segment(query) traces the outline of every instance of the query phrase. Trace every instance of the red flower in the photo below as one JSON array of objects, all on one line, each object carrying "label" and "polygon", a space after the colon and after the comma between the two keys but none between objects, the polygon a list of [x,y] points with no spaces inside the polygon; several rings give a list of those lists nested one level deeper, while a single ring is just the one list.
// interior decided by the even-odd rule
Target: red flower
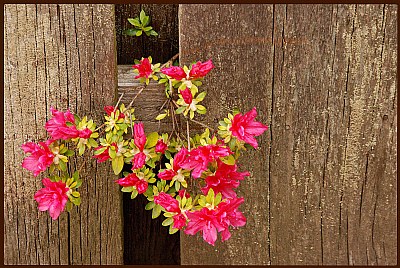
[{"label": "red flower", "polygon": [[41,181],[45,187],[35,193],[34,197],[38,204],[38,208],[40,211],[44,211],[48,210],[50,215],[53,220],[56,220],[64,209],[66,204],[68,200],[68,196],[67,193],[69,189],[66,184],[61,181],[55,182],[51,182],[49,178],[45,178]]},{"label": "red flower", "polygon": [[190,152],[186,160],[182,165],[182,168],[186,169],[191,170],[193,169],[192,176],[195,178],[199,178],[203,172],[208,168],[208,164],[213,161],[221,157],[224,157],[232,154],[232,151],[228,148],[216,145],[209,145],[205,146],[200,146]]},{"label": "red flower", "polygon": [[228,165],[219,160],[217,160],[218,169],[216,171],[214,176],[208,176],[205,181],[206,181],[206,186],[201,189],[204,194],[207,194],[210,188],[212,188],[215,194],[221,193],[224,198],[233,198],[237,196],[233,188],[237,188],[239,185],[239,181],[244,179],[245,176],[249,176],[251,174],[248,172],[237,172],[237,165]]},{"label": "red flower", "polygon": [[127,187],[134,186],[140,194],[146,192],[147,188],[148,188],[148,184],[146,180],[138,178],[136,174],[134,173],[130,173],[129,175],[121,179],[115,180],[117,181],[115,182],[124,187]]},{"label": "red flower", "polygon": [[234,199],[228,199],[224,202],[220,203],[217,207],[212,210],[207,208],[203,208],[200,210],[192,212],[188,212],[187,215],[189,220],[185,233],[190,235],[194,235],[200,231],[203,235],[203,239],[208,243],[214,246],[217,238],[217,233],[221,232],[222,241],[229,239],[231,235],[229,231],[229,226],[238,227],[245,225],[246,219],[242,213],[237,210],[238,206],[245,200],[242,198],[236,198]]},{"label": "red flower", "polygon": [[179,206],[179,202],[168,194],[164,193],[165,192],[160,192],[158,196],[154,196],[154,201],[155,203],[161,205],[168,212],[178,213],[177,214],[173,216],[174,223],[173,226],[175,228],[180,229],[185,226],[186,226],[186,217],[183,215],[181,210]]},{"label": "red flower", "polygon": [[164,143],[162,139],[159,139],[157,142],[156,146],[155,147],[155,152],[158,152],[164,154],[165,151],[167,150],[168,146],[166,143]]},{"label": "red flower", "polygon": [[244,141],[252,146],[257,149],[258,145],[257,141],[253,136],[258,136],[268,129],[268,127],[259,122],[253,121],[257,115],[256,109],[255,107],[244,115],[240,113],[235,115],[232,121],[232,125],[229,130],[231,131],[233,136],[237,137],[240,140]]},{"label": "red flower", "polygon": [[161,192],[156,196],[154,196],[154,202],[164,207],[167,212],[175,212],[180,213],[181,211],[179,207],[179,202],[170,195],[163,192]]},{"label": "red flower", "polygon": [[146,137],[144,131],[143,123],[136,123],[134,126],[134,143],[142,153],[143,149],[144,151],[144,147],[146,143]]},{"label": "red flower", "polygon": [[74,124],[75,122],[74,116],[71,114],[69,110],[65,113],[58,111],[55,109],[51,107],[50,109],[52,113],[53,117],[48,121],[46,122],[45,127],[46,129],[49,133],[54,139],[60,139],[67,140],[71,138],[75,138],[79,136],[79,131],[77,130],[75,125],[71,125],[69,126],[68,127],[67,122],[70,124]]},{"label": "red flower", "polygon": [[148,58],[145,58],[140,61],[140,64],[133,65],[133,68],[138,70],[139,74],[133,78],[137,79],[142,77],[149,78],[151,75],[152,77],[153,72],[151,64]]},{"label": "red flower", "polygon": [[133,163],[132,170],[142,168],[145,164],[146,160],[146,156],[143,152],[139,152],[139,153],[135,155],[133,159]]},{"label": "red flower", "polygon": [[[107,116],[111,116],[111,113],[114,111],[115,107],[113,106],[105,106],[104,108],[105,112],[109,115]],[[118,119],[125,118],[125,115],[122,113],[120,113]]]},{"label": "red flower", "polygon": [[85,139],[89,139],[92,133],[92,131],[88,128],[86,128],[82,130],[78,130],[79,134],[79,137]]},{"label": "red flower", "polygon": [[157,174],[159,175],[157,175],[160,179],[167,180],[172,180],[174,176],[178,175],[178,171],[182,168],[182,165],[184,162],[188,153],[188,151],[186,148],[182,147],[180,151],[174,156],[173,165],[172,169],[167,169]]},{"label": "red flower", "polygon": [[207,75],[209,71],[214,68],[214,65],[213,65],[211,60],[205,61],[207,62],[201,63],[199,60],[197,63],[193,64],[190,72],[189,75],[190,78],[194,79],[203,77]]},{"label": "red flower", "polygon": [[186,190],[182,189],[178,191],[178,194],[182,199],[183,197],[190,198],[190,195]]},{"label": "red flower", "polygon": [[185,78],[187,76],[183,68],[176,66],[172,66],[168,68],[164,68],[160,71],[164,74],[167,75],[173,79],[177,80],[181,80]]},{"label": "red flower", "polygon": [[193,97],[193,96],[189,88],[184,89],[186,90],[180,90],[180,92],[182,96],[185,103],[189,105],[192,103]]},{"label": "red flower", "polygon": [[55,140],[49,140],[45,142],[40,142],[38,144],[31,142],[27,142],[21,146],[25,154],[26,153],[30,154],[24,159],[22,163],[22,167],[28,170],[33,172],[34,176],[36,176],[43,171],[45,171],[53,162],[54,155],[48,147]]}]

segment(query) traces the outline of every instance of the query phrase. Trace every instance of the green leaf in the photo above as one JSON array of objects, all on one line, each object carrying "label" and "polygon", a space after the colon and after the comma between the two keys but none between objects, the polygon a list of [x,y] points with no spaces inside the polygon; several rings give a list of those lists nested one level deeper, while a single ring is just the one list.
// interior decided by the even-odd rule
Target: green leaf
[{"label": "green leaf", "polygon": [[76,181],[79,179],[79,171],[75,171],[72,176],[73,180]]},{"label": "green leaf", "polygon": [[79,206],[81,203],[81,198],[80,197],[78,198],[72,198],[71,202],[77,206]]},{"label": "green leaf", "polygon": [[171,225],[174,221],[173,218],[170,217],[170,218],[165,219],[162,223],[163,226],[167,226]]},{"label": "green leaf", "polygon": [[72,195],[73,196],[77,198],[81,197],[80,196],[80,193],[76,191],[71,193]]},{"label": "green leaf", "polygon": [[145,210],[150,210],[154,208],[156,204],[154,202],[150,202],[145,206]]},{"label": "green leaf", "polygon": [[154,119],[159,120],[160,120],[164,119],[167,115],[165,112],[164,114],[160,114]]},{"label": "green leaf", "polygon": [[85,147],[82,143],[82,146],[79,147],[79,153],[78,153],[80,156],[83,155],[84,151],[85,153]]},{"label": "green leaf", "polygon": [[206,92],[204,91],[200,93],[199,93],[196,98],[196,100],[201,101],[205,98],[206,94]]},{"label": "green leaf", "polygon": [[147,32],[153,29],[151,28],[153,27],[149,26],[144,28],[143,27],[143,31]]},{"label": "green leaf", "polygon": [[110,158],[114,159],[116,156],[116,152],[113,146],[111,146],[108,151]]},{"label": "green leaf", "polygon": [[136,33],[136,36],[141,36],[142,35],[142,31],[140,30],[139,29]]},{"label": "green leaf", "polygon": [[73,206],[73,205],[68,199],[66,206],[66,211],[69,212],[70,212]]},{"label": "green leaf", "polygon": [[133,186],[128,186],[130,187],[122,187],[121,191],[124,192],[132,192],[134,188]]},{"label": "green leaf", "polygon": [[92,138],[90,138],[89,137],[88,142],[90,146],[95,148],[99,146],[98,145],[96,141]]},{"label": "green leaf", "polygon": [[157,204],[153,209],[152,214],[152,219],[154,219],[158,217],[159,216],[160,216],[162,210],[160,205]]},{"label": "green leaf", "polygon": [[141,10],[140,15],[140,20],[142,23],[142,25],[145,19],[146,15],[144,10]]},{"label": "green leaf", "polygon": [[177,181],[175,181],[175,187],[176,191],[179,191],[180,187],[180,183]]},{"label": "green leaf", "polygon": [[141,23],[139,22],[138,18],[133,18],[135,19],[131,18],[128,18],[128,22],[137,27],[141,27]]},{"label": "green leaf", "polygon": [[137,189],[133,189],[131,196],[131,199],[133,199],[137,197],[138,193]]},{"label": "green leaf", "polygon": [[150,35],[154,36],[158,36],[158,33],[156,31],[152,30],[150,31]]},{"label": "green leaf", "polygon": [[145,148],[150,148],[154,147],[157,143],[159,136],[157,132],[153,132],[147,135],[147,139],[146,143]]},{"label": "green leaf", "polygon": [[127,29],[122,32],[124,34],[122,35],[132,36],[136,36],[136,34],[138,30],[133,28],[129,29]]},{"label": "green leaf", "polygon": [[221,158],[220,159],[222,162],[228,165],[234,165],[236,161],[234,157],[232,156],[234,155],[229,155],[229,156]]},{"label": "green leaf", "polygon": [[170,225],[169,232],[169,234],[173,234],[177,232],[179,229],[173,228],[172,226],[174,225]]},{"label": "green leaf", "polygon": [[115,174],[116,175],[117,175],[122,171],[124,164],[123,156],[119,156],[112,159],[112,167]]},{"label": "green leaf", "polygon": [[186,107],[187,106],[182,106],[178,108],[175,112],[177,114],[181,114],[184,110],[185,112]]},{"label": "green leaf", "polygon": [[172,157],[169,151],[167,150],[166,152],[165,150],[165,154],[166,158],[170,160],[171,158],[172,160]]},{"label": "green leaf", "polygon": [[61,161],[59,161],[59,167],[62,171],[66,171],[67,167],[65,162]]},{"label": "green leaf", "polygon": [[68,156],[73,156],[74,155],[74,151],[72,150],[67,150],[67,152],[63,155]]}]

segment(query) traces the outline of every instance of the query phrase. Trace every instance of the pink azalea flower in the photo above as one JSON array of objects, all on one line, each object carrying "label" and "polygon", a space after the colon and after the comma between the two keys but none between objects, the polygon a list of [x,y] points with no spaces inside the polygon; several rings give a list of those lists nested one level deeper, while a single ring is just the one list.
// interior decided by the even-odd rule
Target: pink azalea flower
[{"label": "pink azalea flower", "polygon": [[188,224],[185,230],[185,234],[194,235],[198,232],[202,233],[204,240],[209,244],[214,246],[217,239],[217,233],[223,231],[225,228],[222,222],[221,216],[216,209],[210,210],[207,208],[201,208],[203,209],[191,212],[186,213],[189,220]]},{"label": "pink azalea flower", "polygon": [[229,130],[231,131],[233,136],[237,137],[240,140],[244,141],[252,146],[257,149],[258,145],[257,141],[253,136],[258,136],[262,134],[268,127],[259,122],[253,121],[257,115],[256,109],[255,107],[244,115],[240,113],[235,115],[232,121],[232,125]]},{"label": "pink azalea flower", "polygon": [[148,58],[145,58],[140,61],[140,64],[133,65],[133,68],[138,70],[139,72],[139,74],[138,75],[134,77],[136,79],[144,77],[145,78],[150,78],[148,77],[152,76],[153,72],[151,64]]},{"label": "pink azalea flower", "polygon": [[136,187],[137,190],[139,194],[146,192],[146,191],[148,187],[148,183],[146,180],[138,178],[136,174],[134,173],[130,173],[129,175],[123,178],[116,180],[117,181],[115,182],[124,187],[128,187],[132,186]]},{"label": "pink azalea flower", "polygon": [[208,164],[217,159],[223,157],[230,155],[233,152],[229,148],[216,145],[207,145],[205,146],[200,146],[190,152],[185,162],[182,166],[184,169],[193,170],[191,175],[195,178],[199,178],[203,172],[208,168]]},{"label": "pink azalea flower", "polygon": [[207,75],[209,71],[214,68],[214,65],[213,65],[211,60],[209,60],[203,63],[202,64],[199,60],[197,63],[193,64],[191,70],[189,74],[189,77],[194,79],[203,77]]},{"label": "pink azalea flower", "polygon": [[55,182],[51,182],[49,178],[45,178],[41,181],[45,187],[35,193],[34,198],[39,203],[38,207],[40,211],[44,211],[48,210],[50,215],[53,220],[56,220],[64,209],[68,200],[68,196],[67,193],[69,189],[66,184],[61,181]]},{"label": "pink azalea flower", "polygon": [[237,165],[228,165],[219,160],[217,160],[218,169],[216,171],[214,176],[208,176],[205,181],[207,185],[201,189],[204,194],[207,194],[210,188],[212,188],[215,194],[221,193],[224,198],[232,198],[236,197],[236,193],[233,189],[239,187],[239,181],[244,179],[245,176],[250,176],[250,172],[237,172]]},{"label": "pink azalea flower", "polygon": [[179,169],[181,169],[184,162],[188,153],[188,151],[186,148],[182,147],[181,149],[174,157],[172,168],[173,169],[167,169],[157,174],[159,175],[157,175],[160,179],[167,180],[172,180],[174,176],[178,174]]},{"label": "pink azalea flower", "polygon": [[182,199],[183,197],[190,198],[190,196],[189,192],[185,191],[187,190],[182,189],[178,191],[178,194]]},{"label": "pink azalea flower", "polygon": [[140,152],[136,154],[135,155],[133,159],[133,165],[132,170],[136,169],[141,168],[145,165],[146,157],[146,156],[143,151],[147,140],[144,131],[143,123],[136,123],[134,126],[134,143],[138,148]]},{"label": "pink azalea flower", "polygon": [[[111,113],[114,111],[115,107],[113,106],[105,106],[104,108],[105,112],[109,115],[107,116],[111,116]],[[120,113],[118,119],[125,118],[125,115],[122,113]]]},{"label": "pink azalea flower", "polygon": [[221,202],[217,207],[212,210],[205,208],[192,212],[186,213],[189,220],[185,233],[190,235],[194,235],[198,232],[201,232],[205,241],[210,244],[214,246],[217,239],[217,233],[220,232],[221,234],[222,241],[229,239],[231,235],[229,231],[229,226],[237,227],[244,226],[246,222],[246,219],[243,214],[239,211],[237,211],[238,206],[245,200],[242,198],[235,198],[233,199],[227,199],[225,202]]},{"label": "pink azalea flower", "polygon": [[[109,146],[103,153],[96,155],[92,156],[95,158],[96,158],[98,163],[105,162],[107,160],[112,158],[109,155]],[[116,143],[115,142],[110,145],[113,146],[114,146],[117,153],[118,151],[118,147]],[[95,151],[100,150],[100,149],[106,147],[104,146],[100,146],[95,148]]]},{"label": "pink azalea flower", "polygon": [[54,155],[48,147],[55,140],[49,140],[45,142],[40,142],[37,144],[32,142],[28,142],[22,145],[21,147],[25,153],[30,154],[22,161],[22,167],[30,171],[32,171],[35,177],[41,173],[41,172],[46,170],[53,162]]},{"label": "pink azalea flower", "polygon": [[173,226],[175,228],[180,229],[185,226],[186,226],[186,217],[183,215],[181,210],[179,206],[179,202],[171,196],[170,195],[160,191],[159,195],[155,196],[154,197],[154,201],[155,203],[160,205],[168,212],[178,213],[177,214],[173,216],[174,221]]},{"label": "pink azalea flower", "polygon": [[185,103],[189,105],[192,103],[193,97],[193,96],[189,88],[184,89],[186,90],[180,90],[180,92]]},{"label": "pink azalea flower", "polygon": [[155,152],[158,152],[164,154],[165,151],[167,150],[168,146],[162,139],[159,139],[157,142],[157,143],[155,147]]},{"label": "pink azalea flower", "polygon": [[141,152],[142,152],[146,143],[146,137],[144,131],[143,123],[136,123],[134,126],[134,142],[135,144]]},{"label": "pink azalea flower", "polygon": [[165,208],[166,211],[171,212],[175,212],[180,213],[181,211],[179,207],[179,202],[170,195],[164,192],[160,192],[157,196],[154,196],[154,201],[155,203],[160,205]]},{"label": "pink azalea flower", "polygon": [[146,159],[146,155],[142,152],[140,152],[136,154],[133,159],[133,163],[132,170],[141,168],[145,165]]},{"label": "pink azalea flower", "polygon": [[85,139],[89,139],[92,133],[92,131],[88,128],[86,128],[82,130],[78,130],[79,134],[79,137]]},{"label": "pink azalea flower", "polygon": [[173,79],[178,80],[180,80],[179,81],[183,79],[187,76],[183,68],[176,66],[170,66],[172,67],[164,68],[161,71],[161,72],[166,75],[167,75]]},{"label": "pink azalea flower", "polygon": [[74,124],[75,122],[74,116],[71,114],[69,110],[65,113],[58,111],[52,107],[50,107],[53,116],[50,120],[46,122],[45,127],[46,129],[49,133],[54,139],[60,139],[67,140],[71,138],[75,138],[79,136],[79,131],[77,130],[75,125],[72,125],[68,126],[67,123]]}]

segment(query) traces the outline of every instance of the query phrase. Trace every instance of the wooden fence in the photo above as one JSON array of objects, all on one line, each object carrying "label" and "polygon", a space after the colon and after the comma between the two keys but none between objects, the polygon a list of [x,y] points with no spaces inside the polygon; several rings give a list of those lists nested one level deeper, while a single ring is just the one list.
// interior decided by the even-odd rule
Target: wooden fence
[{"label": "wooden fence", "polygon": [[[183,264],[320,264],[393,265],[397,263],[397,83],[397,9],[395,5],[179,5],[179,22],[176,17],[177,5],[4,5],[5,124],[4,143],[4,216],[5,226],[4,259],[6,264],[120,264],[124,263]],[[244,111],[256,106],[259,114],[257,119],[269,125],[269,131],[259,138],[260,150],[246,153],[240,166],[253,174],[240,185],[239,192],[247,201],[241,206],[247,218],[246,226],[234,231],[230,240],[211,248],[198,236],[179,235],[168,237],[167,229],[148,217],[141,200],[123,200],[108,164],[97,165],[93,159],[88,158],[82,177],[86,178],[81,190],[83,203],[69,214],[63,213],[57,221],[52,221],[46,213],[38,212],[33,196],[41,186],[40,180],[28,174],[20,166],[23,156],[20,146],[24,142],[45,137],[46,133],[42,127],[49,117],[50,105],[62,109],[70,108],[75,114],[87,113],[99,121],[102,113],[101,107],[116,102],[118,94],[125,93],[123,101],[128,103],[134,83],[129,80],[131,70],[118,64],[132,64],[132,58],[151,55],[158,61],[163,62],[173,55],[178,37],[172,28],[179,26],[180,64],[187,64],[194,60],[212,59],[216,67],[208,76],[203,87],[209,92],[205,101],[209,111],[204,121],[211,125],[227,113],[226,108],[240,107]],[[150,13],[160,34],[160,40],[135,39],[135,44],[119,34],[126,26],[126,17],[136,16],[141,7]],[[146,129],[167,131],[167,124],[158,125],[150,116],[162,105],[160,87],[152,86],[136,102],[138,116],[144,120]],[[162,250],[171,246],[170,237],[175,245],[171,251]]]}]

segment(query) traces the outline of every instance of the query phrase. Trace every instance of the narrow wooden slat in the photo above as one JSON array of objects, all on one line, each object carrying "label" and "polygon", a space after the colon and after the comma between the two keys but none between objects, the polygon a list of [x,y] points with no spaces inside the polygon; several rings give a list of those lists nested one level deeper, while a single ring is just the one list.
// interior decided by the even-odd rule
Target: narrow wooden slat
[{"label": "narrow wooden slat", "polygon": [[[121,194],[110,166],[104,163],[97,165],[95,159],[86,156],[87,162],[81,173],[83,184],[80,190],[83,203],[69,214],[64,212],[57,221],[51,220],[47,212],[39,212],[33,196],[38,189],[42,188],[41,179],[47,175],[43,174],[35,178],[20,166],[24,156],[20,146],[27,141],[47,138],[43,125],[50,117],[50,106],[64,111],[69,108],[72,112],[82,115],[86,114],[98,122],[102,121],[103,106],[113,104],[116,100],[116,62],[114,18],[114,9],[112,5],[10,5],[5,5],[5,100],[6,108],[5,115],[8,119],[5,124],[5,178],[5,225],[5,264],[122,264],[122,211]],[[82,163],[83,159],[71,163],[71,171]]]}]

